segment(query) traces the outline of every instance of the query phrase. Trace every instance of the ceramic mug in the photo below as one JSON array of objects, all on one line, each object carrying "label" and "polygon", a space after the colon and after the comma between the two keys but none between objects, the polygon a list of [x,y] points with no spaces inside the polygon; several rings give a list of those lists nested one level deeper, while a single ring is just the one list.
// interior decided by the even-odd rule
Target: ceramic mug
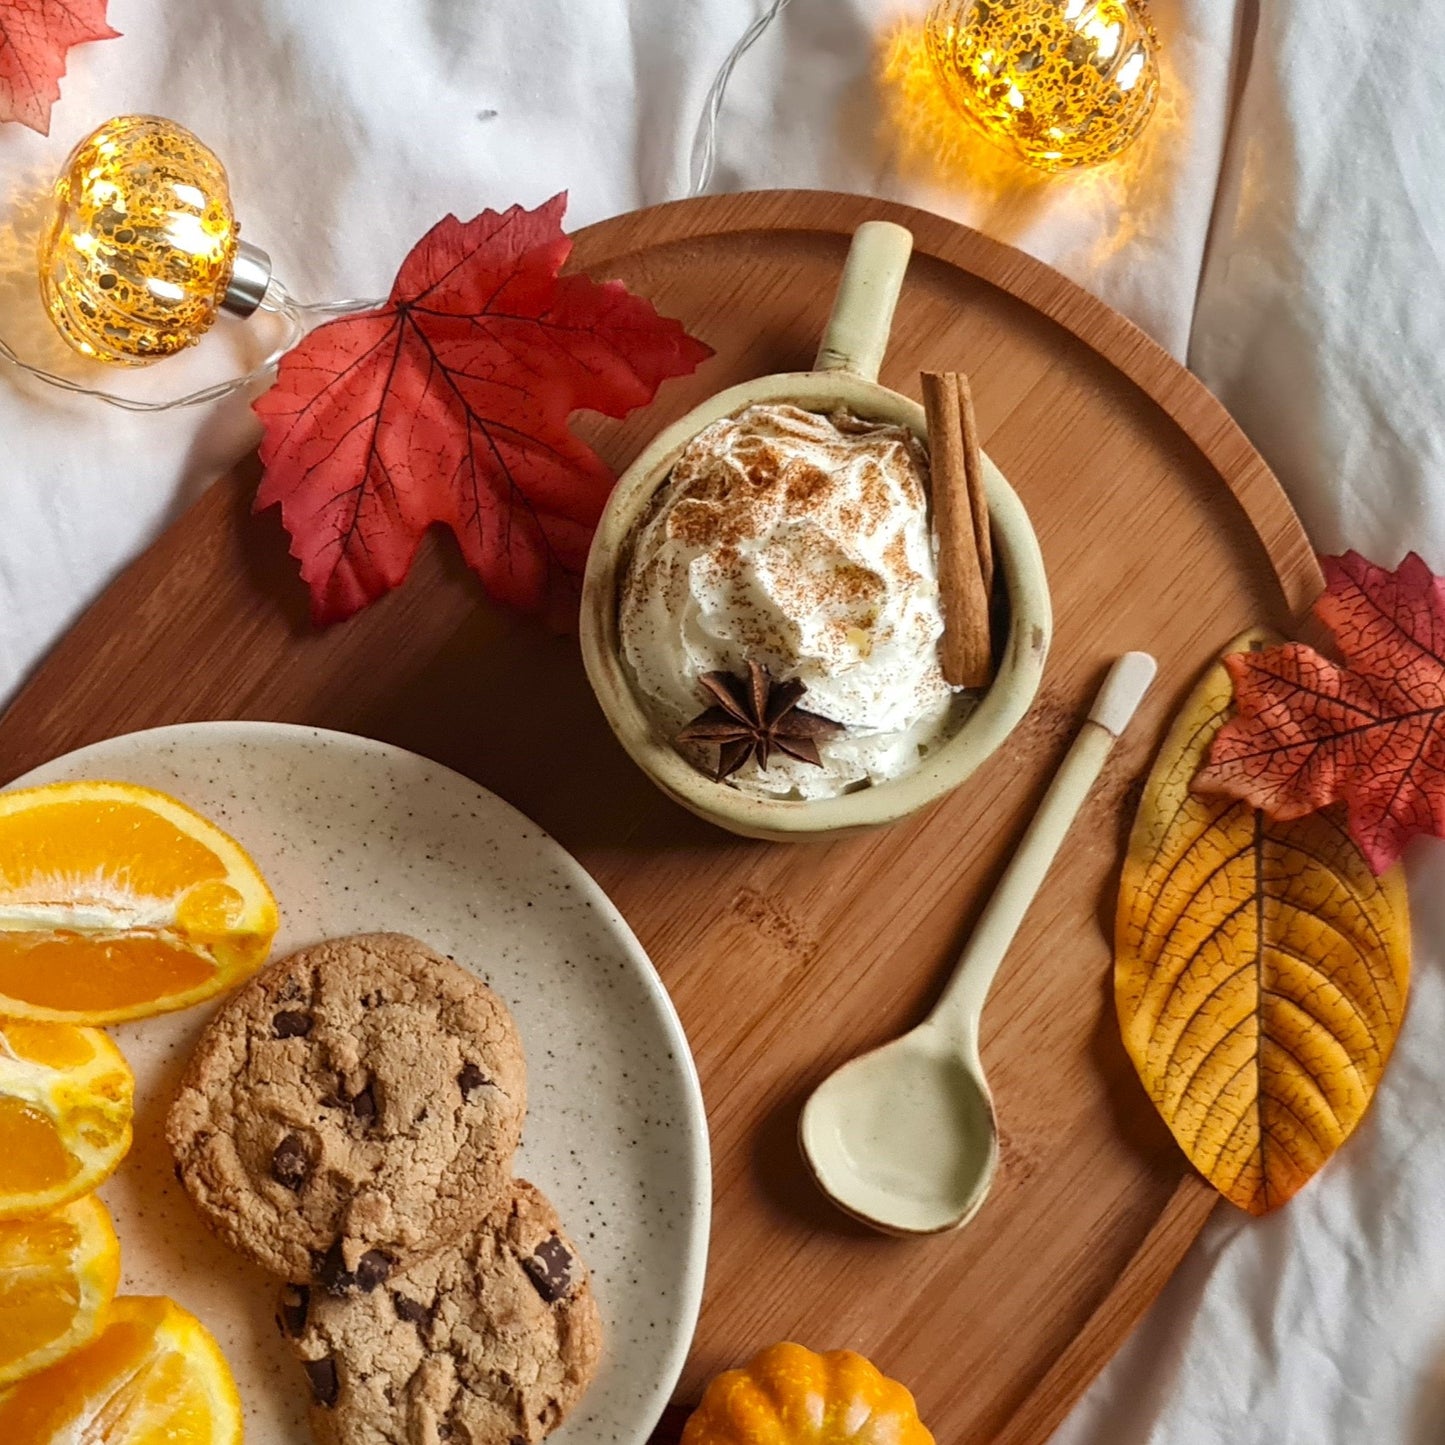
[{"label": "ceramic mug", "polygon": [[983,459],[996,564],[1004,579],[1008,608],[1007,634],[995,679],[957,731],[906,773],[833,798],[817,800],[757,798],[711,778],[683,758],[651,722],[621,657],[617,605],[635,534],[686,446],[709,424],[757,404],[790,404],[821,414],[843,409],[863,419],[906,426],[927,445],[926,417],[921,405],[876,383],[912,244],[912,233],[891,222],[867,222],[855,232],[813,372],[771,375],[723,390],[662,431],[625,472],[610,497],[591,546],[583,587],[580,632],[585,671],[608,721],[628,754],[666,794],[701,817],[743,836],[781,841],[828,837],[887,825],[933,803],[965,781],[1007,739],[1036,696],[1051,636],[1051,604],[1038,541],[1024,507],[996,466]]}]

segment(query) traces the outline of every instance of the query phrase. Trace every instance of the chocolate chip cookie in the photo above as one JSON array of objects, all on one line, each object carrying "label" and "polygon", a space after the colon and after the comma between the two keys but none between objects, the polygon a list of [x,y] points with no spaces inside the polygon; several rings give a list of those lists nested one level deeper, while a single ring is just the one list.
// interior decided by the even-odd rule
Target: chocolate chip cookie
[{"label": "chocolate chip cookie", "polygon": [[208,1027],[188,1067],[166,1125],[179,1176],[197,1207],[223,1240],[282,1278],[315,1282],[330,1292],[372,1291],[398,1266],[456,1240],[509,1194],[511,1164],[525,1113],[525,1067],[520,1040],[506,1007],[478,978],[409,936],[376,933],[321,943],[266,967],[232,997]]},{"label": "chocolate chip cookie", "polygon": [[511,1200],[460,1242],[395,1274],[371,1293],[337,1297],[304,1285],[286,1285],[278,1307],[277,1324],[302,1363],[312,1396],[312,1429],[321,1445],[528,1445],[555,1430],[585,1391],[601,1358],[601,1326],[587,1271],[547,1199],[533,1185],[517,1180]]}]

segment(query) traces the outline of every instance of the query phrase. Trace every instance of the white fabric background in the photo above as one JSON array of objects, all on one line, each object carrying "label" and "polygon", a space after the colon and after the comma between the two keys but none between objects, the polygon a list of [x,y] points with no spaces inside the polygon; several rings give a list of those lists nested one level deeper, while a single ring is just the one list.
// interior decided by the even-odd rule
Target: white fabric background
[{"label": "white fabric background", "polygon": [[[1322,550],[1355,546],[1388,565],[1411,545],[1445,569],[1445,348],[1445,52],[1438,0],[1154,0],[1167,58],[1167,102],[1144,145],[1110,173],[1035,181],[968,140],[935,162],[890,120],[900,92],[875,80],[896,29],[919,20],[925,0],[796,0],[738,70],[724,119],[717,187],[821,186],[893,196],[966,220],[1055,264],[1146,327],[1220,394],[1280,474]],[[684,193],[698,108],[718,63],[763,0],[229,0],[223,5],[111,0],[111,20],[125,38],[74,50],[49,139],[0,126],[0,330],[30,354],[57,361],[32,295],[31,253],[40,196],[73,140],[115,112],[154,110],[187,122],[225,158],[248,236],[274,253],[278,271],[301,296],[382,295],[407,248],[440,214],[537,201],[567,187],[574,226]],[[1445,1438],[1445,1139],[1434,1125],[1445,1090],[1445,846],[1425,842],[1411,856],[1417,946],[1415,994],[1403,1042],[1373,1112],[1331,1170],[1281,1214],[1259,1224],[1220,1214],[1158,1306],[1059,1435],[1065,1445],[1214,1442],[1419,1445]],[[112,575],[256,437],[244,400],[158,418],[129,416],[0,376],[0,701]],[[262,341],[238,327],[127,385],[158,395],[214,378]]]}]

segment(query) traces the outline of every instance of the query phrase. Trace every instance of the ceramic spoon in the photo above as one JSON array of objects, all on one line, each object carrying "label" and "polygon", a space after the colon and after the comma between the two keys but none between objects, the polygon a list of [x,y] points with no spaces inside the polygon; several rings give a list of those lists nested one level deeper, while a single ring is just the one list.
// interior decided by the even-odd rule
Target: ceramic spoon
[{"label": "ceramic spoon", "polygon": [[1116,660],[1090,712],[985,909],[942,998],[925,1021],[903,1037],[845,1064],[820,1085],[804,1107],[799,1131],[803,1155],[823,1191],[846,1212],[885,1232],[908,1235],[939,1233],[965,1224],[979,1211],[988,1193],[998,1162],[997,1125],[979,1054],[980,1019],[994,977],[1070,826],[1097,779],[1115,739],[1123,732],[1155,675],[1156,663],[1147,653],[1131,652]]}]

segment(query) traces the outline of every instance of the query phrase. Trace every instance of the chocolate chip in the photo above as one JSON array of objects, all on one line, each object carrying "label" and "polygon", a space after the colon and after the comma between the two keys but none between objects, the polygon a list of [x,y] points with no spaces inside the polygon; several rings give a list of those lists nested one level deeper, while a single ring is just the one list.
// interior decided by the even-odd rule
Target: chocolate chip
[{"label": "chocolate chip", "polygon": [[298,1135],[293,1133],[284,1137],[274,1150],[271,1163],[272,1177],[285,1188],[299,1192],[311,1174],[311,1166],[305,1141]]},{"label": "chocolate chip", "polygon": [[571,1268],[574,1260],[559,1236],[553,1235],[531,1255],[520,1262],[543,1301],[551,1304],[562,1298],[570,1291],[572,1285]]},{"label": "chocolate chip", "polygon": [[374,1085],[369,1079],[356,1094],[349,1094],[345,1074],[338,1076],[336,1090],[321,1097],[320,1102],[326,1108],[345,1108],[368,1127],[375,1121],[378,1111]]},{"label": "chocolate chip", "polygon": [[318,1360],[302,1362],[309,1380],[313,1396],[318,1404],[328,1408],[335,1406],[339,1392],[339,1382],[335,1361],[328,1356]]},{"label": "chocolate chip", "polygon": [[398,1293],[393,1293],[392,1298],[395,1311],[399,1318],[423,1328],[431,1322],[432,1311],[425,1305]]},{"label": "chocolate chip", "polygon": [[315,1278],[331,1294],[343,1296],[355,1285],[355,1276],[346,1269],[342,1243],[338,1238],[315,1266]]},{"label": "chocolate chip", "polygon": [[368,1294],[388,1277],[395,1263],[391,1257],[378,1250],[367,1250],[359,1257],[354,1271],[347,1268],[342,1242],[338,1239],[316,1265],[316,1278],[332,1295],[343,1296],[356,1289]]},{"label": "chocolate chip", "polygon": [[312,1016],[307,1012],[299,1010],[282,1010],[274,1015],[272,1023],[274,1037],[282,1039],[307,1036],[313,1025]]},{"label": "chocolate chip", "polygon": [[305,1329],[309,1313],[310,1290],[307,1286],[287,1284],[283,1289],[278,1309],[277,1324],[283,1336],[297,1338]]},{"label": "chocolate chip", "polygon": [[386,1001],[385,996],[379,989],[363,996],[361,1001],[364,1008],[369,1009],[384,1005]]},{"label": "chocolate chip", "polygon": [[388,1255],[376,1250],[367,1250],[358,1260],[355,1275],[356,1286],[364,1293],[370,1293],[389,1276],[394,1262]]},{"label": "chocolate chip", "polygon": [[489,1085],[491,1081],[474,1062],[468,1061],[463,1067],[456,1079],[464,1100],[468,1099],[475,1090],[485,1085]]},{"label": "chocolate chip", "polygon": [[377,1106],[373,1086],[369,1081],[349,1102],[349,1108],[354,1116],[368,1126],[374,1121],[377,1115]]}]

